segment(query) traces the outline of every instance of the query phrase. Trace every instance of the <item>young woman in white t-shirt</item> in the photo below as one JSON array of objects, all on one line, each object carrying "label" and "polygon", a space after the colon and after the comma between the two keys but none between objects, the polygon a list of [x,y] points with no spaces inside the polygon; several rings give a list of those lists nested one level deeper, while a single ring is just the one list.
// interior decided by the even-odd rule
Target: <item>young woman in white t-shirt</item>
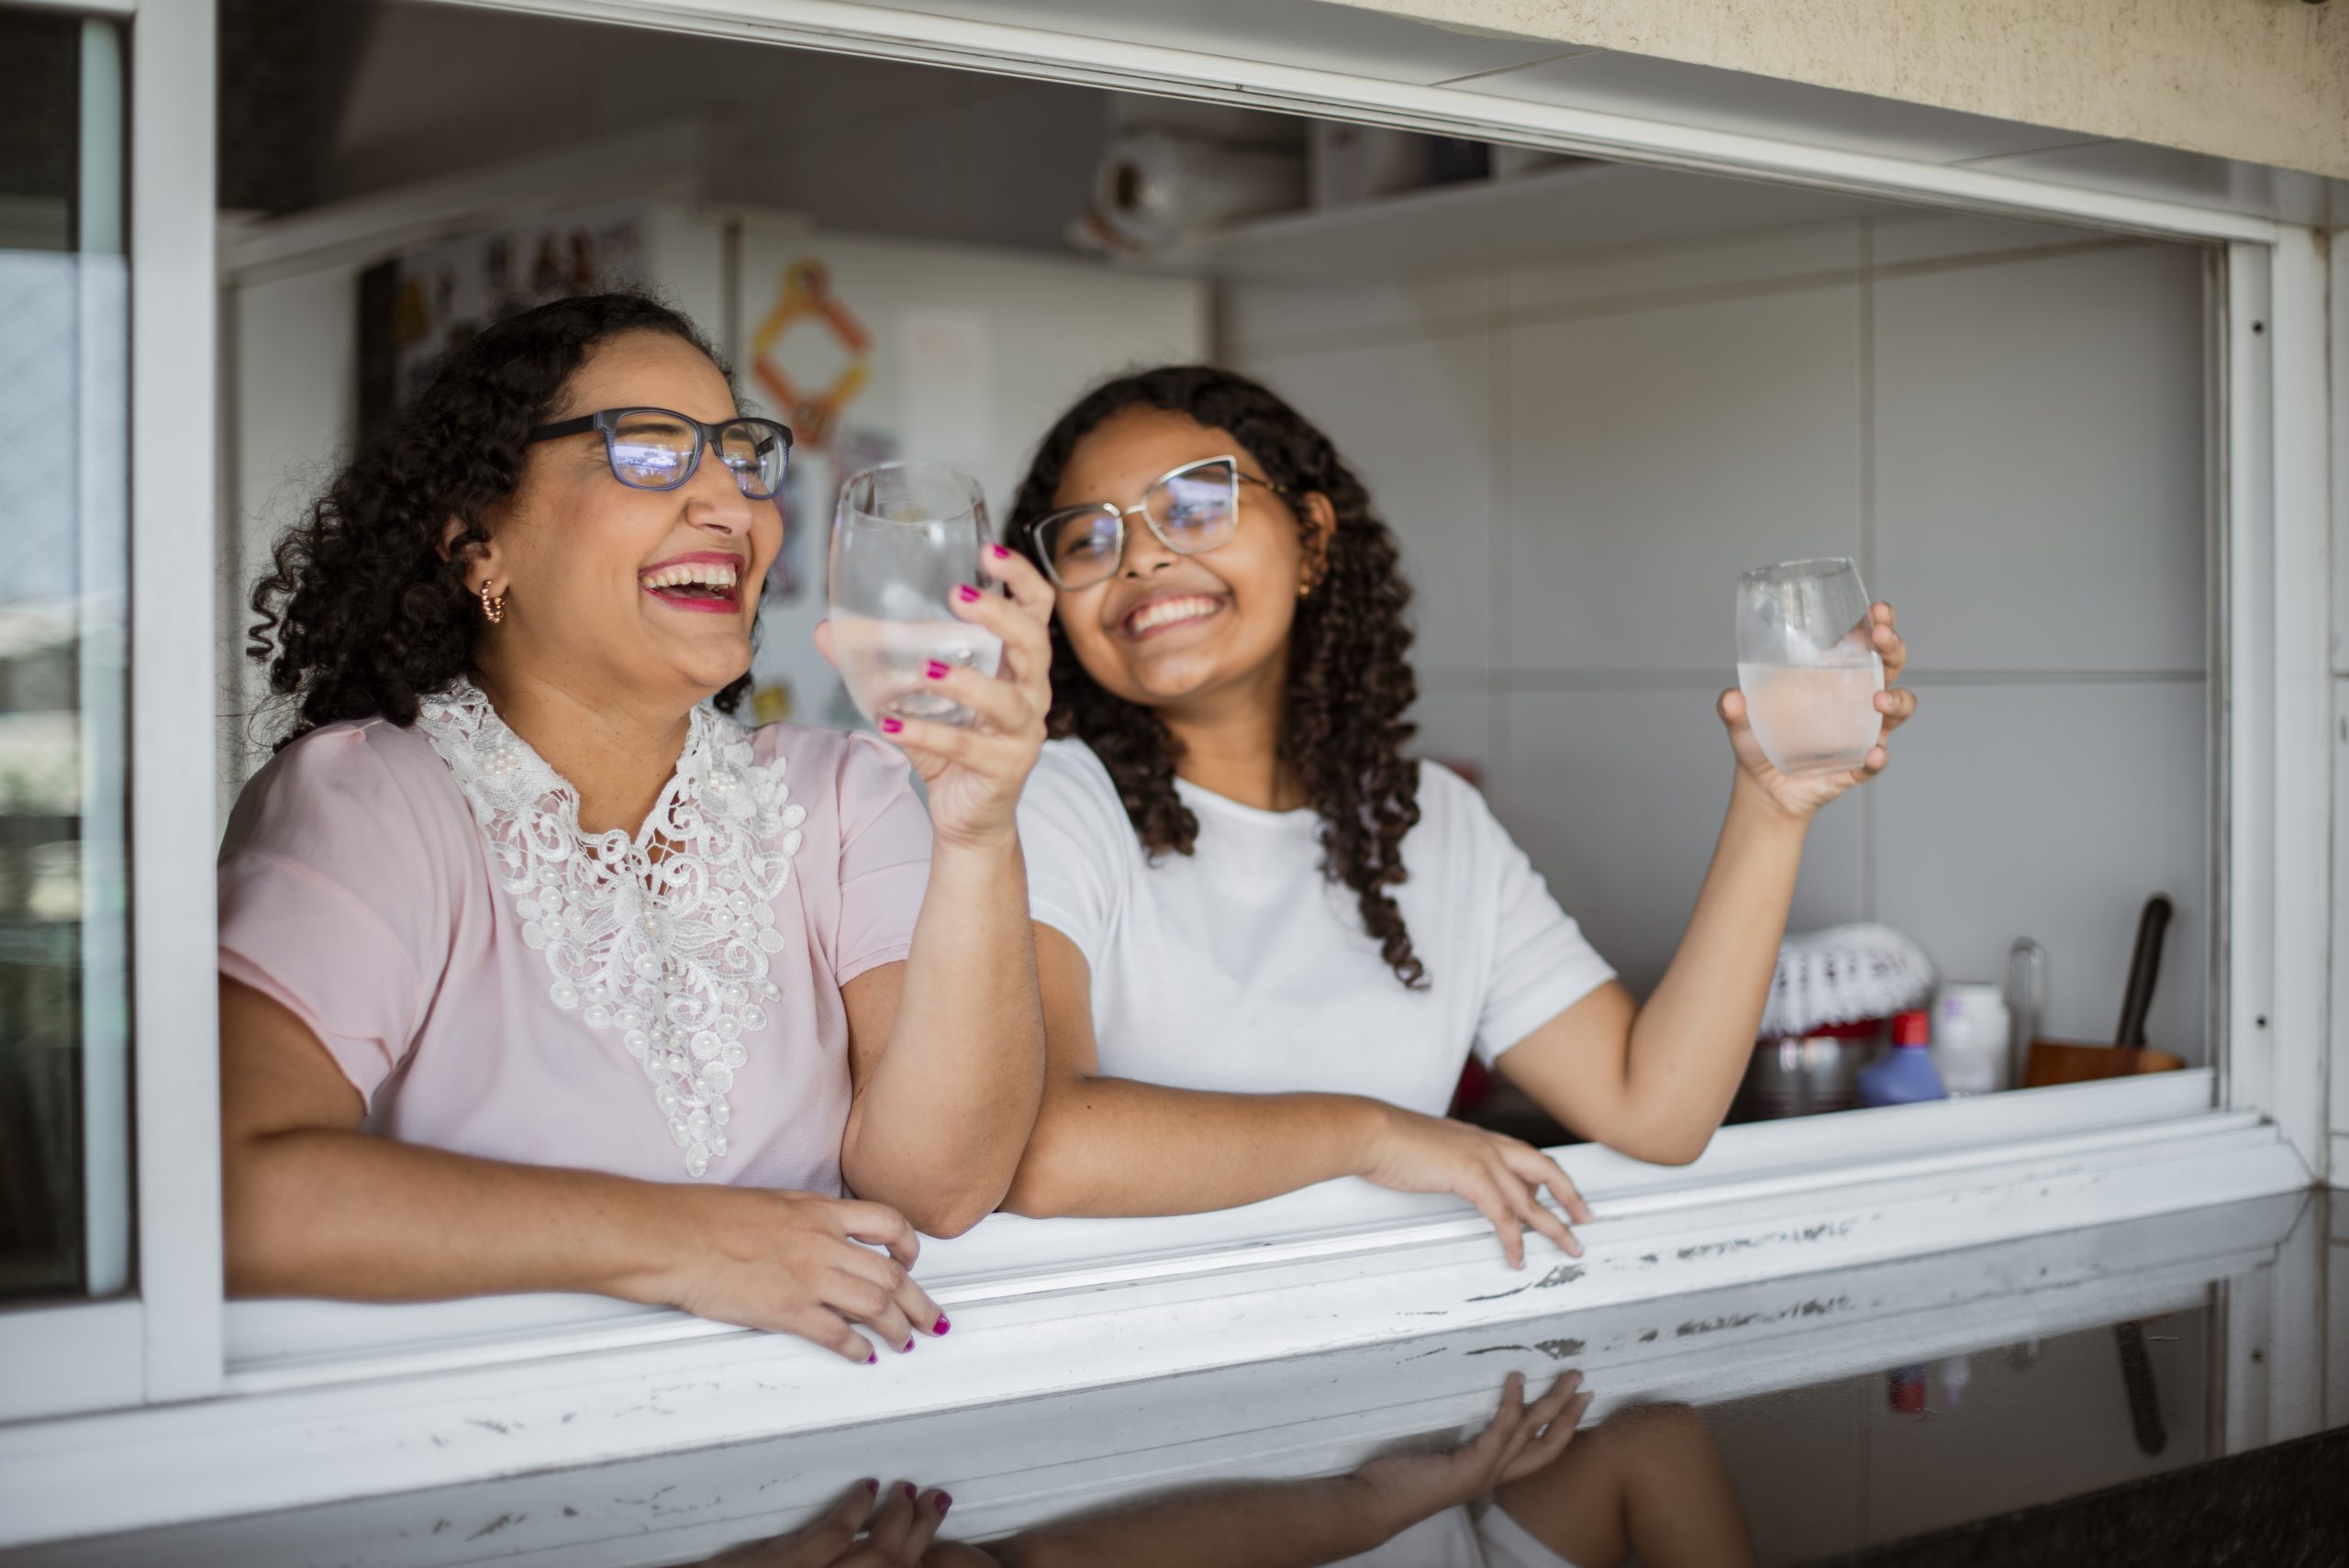
[{"label": "young woman in white t-shirt", "polygon": [[[1855,772],[1789,777],[1770,767],[1731,689],[1717,704],[1732,758],[1726,819],[1691,921],[1666,974],[1645,1004],[1634,1003],[1469,784],[1439,764],[1409,759],[1408,593],[1392,536],[1329,439],[1268,389],[1218,367],[1175,366],[1129,375],[1090,393],[1048,431],[1018,495],[1008,532],[1055,581],[1052,734],[1020,803],[1050,1058],[1042,1110],[1005,1207],[1026,1215],[1149,1215],[1221,1209],[1348,1174],[1402,1190],[1455,1193],[1490,1218],[1510,1263],[1521,1267],[1526,1228],[1577,1253],[1570,1230],[1537,1197],[1545,1185],[1574,1222],[1589,1214],[1563,1171],[1536,1148],[1444,1117],[1471,1051],[1577,1134],[1652,1162],[1693,1161],[1722,1119],[1749,1058],[1812,816],[1887,763],[1881,743]],[[1907,657],[1889,605],[1875,605],[1873,636],[1890,683]],[[1891,688],[1876,698],[1887,735],[1915,712],[1913,693]]]},{"label": "young woman in white t-shirt", "polygon": [[[1568,1227],[1538,1198],[1545,1186],[1575,1222],[1590,1215],[1563,1171],[1535,1147],[1444,1116],[1471,1051],[1578,1133],[1651,1162],[1692,1161],[1718,1127],[1750,1055],[1812,815],[1886,763],[1880,746],[1854,773],[1789,779],[1768,766],[1733,690],[1719,700],[1734,760],[1728,817],[1693,918],[1667,974],[1645,1006],[1634,1004],[1470,785],[1441,765],[1409,759],[1408,594],[1393,539],[1328,438],[1262,385],[1220,369],[1189,365],[1130,375],[1089,394],[1047,433],[1016,501],[1009,533],[1054,580],[1052,733],[1018,809],[1028,864],[1049,1061],[1042,1106],[1005,1207],[1030,1215],[1148,1215],[1225,1208],[1342,1175],[1467,1199],[1491,1221],[1511,1265],[1523,1265],[1526,1228],[1578,1254]],[[1632,1551],[1656,1566],[1751,1562],[1733,1505],[1704,1514],[1640,1507],[1610,1443],[1579,1444],[1498,1487],[1492,1509],[1445,1509],[1353,1562],[1602,1568]],[[1300,1519],[1260,1541],[1264,1562],[1327,1562]],[[1889,679],[1906,660],[1889,606],[1870,612]],[[1914,712],[1910,693],[1878,696],[1887,731]]]}]

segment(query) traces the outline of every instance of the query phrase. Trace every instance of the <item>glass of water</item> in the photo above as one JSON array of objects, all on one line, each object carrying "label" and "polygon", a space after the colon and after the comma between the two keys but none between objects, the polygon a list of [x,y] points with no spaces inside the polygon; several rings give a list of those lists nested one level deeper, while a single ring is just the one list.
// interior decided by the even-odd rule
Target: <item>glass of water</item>
[{"label": "glass of water", "polygon": [[957,587],[981,584],[980,555],[990,536],[986,507],[977,481],[956,469],[940,464],[900,462],[872,467],[850,477],[840,493],[829,553],[829,599],[833,656],[853,701],[869,721],[886,716],[965,725],[974,717],[969,709],[938,691],[924,671],[932,660],[994,674],[1001,658],[1001,641],[993,634],[955,617],[951,606]]},{"label": "glass of water", "polygon": [[1884,688],[1883,663],[1873,644],[1869,601],[1854,562],[1846,557],[1784,562],[1743,573],[1738,582],[1736,614],[1738,674],[1754,736],[1775,768],[1787,774],[1847,771],[1861,767],[1882,733],[1882,717],[1874,706],[1874,695]]}]

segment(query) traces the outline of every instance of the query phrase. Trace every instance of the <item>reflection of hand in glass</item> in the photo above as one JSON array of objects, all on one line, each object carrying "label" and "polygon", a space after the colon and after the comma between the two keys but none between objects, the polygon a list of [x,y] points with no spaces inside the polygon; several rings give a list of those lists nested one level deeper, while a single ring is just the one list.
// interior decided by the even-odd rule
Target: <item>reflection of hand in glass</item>
[{"label": "reflection of hand in glass", "polygon": [[1647,1568],[1750,1568],[1756,1559],[1734,1485],[1701,1417],[1686,1406],[1664,1405],[1624,1409],[1579,1437],[1554,1464],[1501,1486],[1495,1500],[1518,1527],[1579,1568],[1611,1568],[1633,1556]]},{"label": "reflection of hand in glass", "polygon": [[[1489,1495],[1509,1527],[1583,1568],[1613,1568],[1634,1556],[1648,1568],[1750,1568],[1755,1560],[1735,1488],[1701,1418],[1684,1406],[1631,1408],[1577,1436],[1577,1425],[1591,1401],[1572,1372],[1529,1405],[1521,1374],[1510,1373],[1496,1418],[1468,1441],[1438,1440],[1373,1459],[1350,1474],[1306,1482],[1234,1483],[1163,1496],[1040,1527],[984,1548],[935,1539],[949,1498],[896,1483],[874,1501],[869,1483],[859,1483],[821,1518],[796,1532],[733,1549],[702,1568],[1319,1568],[1373,1551],[1417,1525]],[[1476,1528],[1480,1537],[1496,1523],[1488,1514]]]},{"label": "reflection of hand in glass", "polygon": [[1375,1498],[1374,1515],[1388,1536],[1447,1508],[1463,1506],[1497,1488],[1536,1473],[1558,1460],[1574,1438],[1578,1421],[1592,1396],[1581,1391],[1582,1373],[1569,1371],[1541,1399],[1527,1405],[1522,1373],[1509,1373],[1498,1412],[1480,1434],[1464,1444],[1384,1456],[1363,1466],[1354,1476]]},{"label": "reflection of hand in glass", "polygon": [[957,1558],[939,1555],[932,1541],[952,1498],[939,1491],[919,1492],[911,1483],[897,1483],[880,1492],[876,1481],[855,1483],[815,1522],[787,1534],[738,1546],[705,1562],[703,1568],[914,1568],[919,1564],[954,1565]]},{"label": "reflection of hand in glass", "polygon": [[[1579,1373],[1568,1373],[1538,1402],[1526,1404],[1521,1375],[1510,1374],[1498,1413],[1484,1430],[1464,1444],[1450,1441],[1377,1458],[1351,1474],[1302,1482],[1236,1483],[1161,1496],[1044,1526],[988,1547],[989,1557],[970,1556],[967,1568],[990,1561],[1016,1568],[1314,1568],[1372,1551],[1424,1519],[1552,1463],[1569,1442],[1589,1396],[1579,1392]],[[966,1568],[963,1559],[925,1559],[925,1568]]]}]

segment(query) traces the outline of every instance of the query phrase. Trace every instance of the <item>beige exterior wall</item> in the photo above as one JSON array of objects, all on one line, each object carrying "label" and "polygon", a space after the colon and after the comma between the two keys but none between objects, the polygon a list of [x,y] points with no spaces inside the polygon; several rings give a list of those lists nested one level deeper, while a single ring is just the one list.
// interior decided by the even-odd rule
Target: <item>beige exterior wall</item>
[{"label": "beige exterior wall", "polygon": [[1923,5],[1876,0],[1388,0],[1342,2],[1434,22],[1675,60],[2001,117],[2349,178],[2349,0],[1943,0]]}]

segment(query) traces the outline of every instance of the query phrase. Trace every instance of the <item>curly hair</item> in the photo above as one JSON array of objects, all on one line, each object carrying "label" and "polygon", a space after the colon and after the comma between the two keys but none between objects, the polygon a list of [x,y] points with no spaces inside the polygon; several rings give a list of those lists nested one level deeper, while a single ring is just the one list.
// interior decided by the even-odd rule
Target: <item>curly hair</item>
[{"label": "curly hair", "polygon": [[[464,579],[471,548],[487,542],[495,514],[520,482],[529,434],[558,407],[565,386],[596,344],[620,333],[646,331],[673,336],[702,352],[731,382],[730,371],[689,319],[645,294],[617,292],[557,299],[493,325],[452,352],[425,390],[363,441],[273,551],[273,568],[252,588],[249,656],[267,664],[271,693],[294,706],[294,718],[279,748],[325,723],[380,717],[404,727],[415,722],[420,698],[444,690],[470,669],[484,620]],[[716,695],[717,706],[730,713],[750,684],[746,674]],[[444,547],[443,533],[452,517],[462,528]]]},{"label": "curly hair", "polygon": [[[1392,533],[1374,511],[1369,494],[1324,434],[1266,386],[1219,367],[1177,364],[1119,376],[1095,389],[1066,412],[1044,436],[1017,494],[1010,521],[1013,536],[1034,559],[1030,524],[1052,510],[1063,473],[1079,443],[1112,417],[1137,407],[1170,411],[1231,435],[1284,490],[1324,495],[1338,518],[1325,571],[1311,596],[1297,600],[1289,642],[1278,754],[1297,770],[1310,806],[1321,819],[1322,872],[1353,892],[1364,929],[1379,942],[1384,961],[1406,987],[1421,990],[1429,982],[1390,888],[1406,881],[1401,842],[1419,819],[1418,765],[1403,753],[1416,728],[1404,717],[1417,697],[1406,612],[1411,596]],[[1193,853],[1199,825],[1174,788],[1181,745],[1155,712],[1107,692],[1083,667],[1056,617],[1052,628],[1051,734],[1083,738],[1108,771],[1141,841],[1152,856]]]}]

